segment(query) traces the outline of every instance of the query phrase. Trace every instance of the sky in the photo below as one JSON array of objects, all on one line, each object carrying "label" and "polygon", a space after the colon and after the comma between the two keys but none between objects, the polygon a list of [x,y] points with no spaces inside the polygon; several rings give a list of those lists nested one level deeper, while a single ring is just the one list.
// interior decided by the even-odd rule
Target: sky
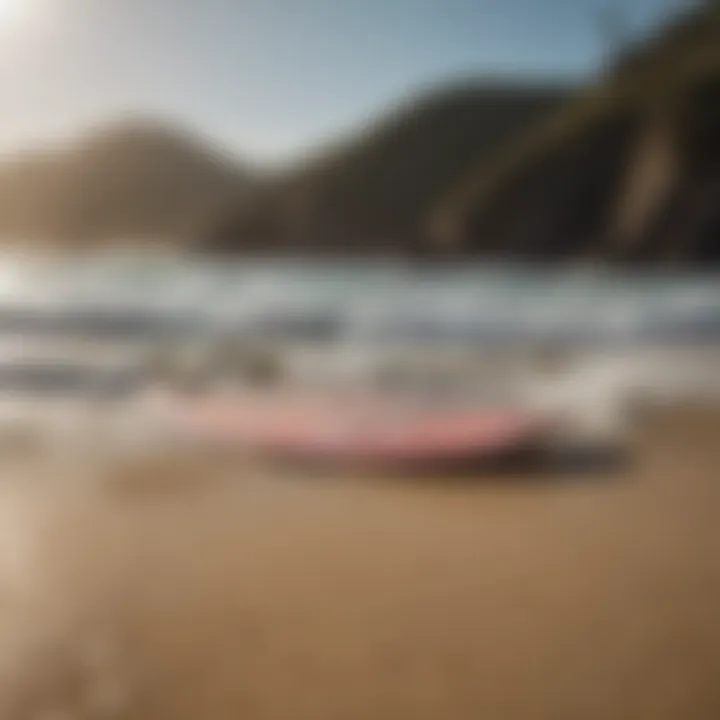
[{"label": "sky", "polygon": [[628,37],[649,31],[684,0],[0,0],[0,150],[5,152],[80,133],[86,128],[127,115],[157,116],[191,126],[229,150],[258,163],[282,163],[330,138],[341,136],[412,93],[455,78],[504,74],[542,78],[578,78],[596,71],[608,51],[602,18],[616,16]]}]

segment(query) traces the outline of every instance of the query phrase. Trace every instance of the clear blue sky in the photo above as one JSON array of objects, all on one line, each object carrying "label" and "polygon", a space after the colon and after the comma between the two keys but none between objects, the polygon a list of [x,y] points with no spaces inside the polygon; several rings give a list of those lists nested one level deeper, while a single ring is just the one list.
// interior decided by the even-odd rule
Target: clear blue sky
[{"label": "clear blue sky", "polygon": [[460,75],[505,73],[539,76],[575,76],[593,72],[604,54],[598,24],[603,8],[620,8],[629,33],[645,32],[683,0],[13,0],[31,8],[0,23],[0,97],[3,103],[0,148],[13,148],[46,138],[61,137],[126,112],[156,114],[192,125],[237,152],[258,160],[281,161],[329,136],[341,134],[413,90]]}]

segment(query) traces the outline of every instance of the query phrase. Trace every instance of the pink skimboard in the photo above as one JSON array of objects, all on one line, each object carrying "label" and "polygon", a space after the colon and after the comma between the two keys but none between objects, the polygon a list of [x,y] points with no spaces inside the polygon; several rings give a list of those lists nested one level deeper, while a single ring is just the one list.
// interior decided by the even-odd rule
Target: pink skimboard
[{"label": "pink skimboard", "polygon": [[239,448],[256,454],[280,459],[350,465],[357,467],[397,468],[410,470],[437,469],[516,456],[541,446],[548,429],[546,420],[531,412],[503,407],[471,408],[426,407],[409,409],[366,398],[322,400],[320,399],[269,395],[196,398],[166,397],[163,401],[163,411],[174,426],[193,438]]}]

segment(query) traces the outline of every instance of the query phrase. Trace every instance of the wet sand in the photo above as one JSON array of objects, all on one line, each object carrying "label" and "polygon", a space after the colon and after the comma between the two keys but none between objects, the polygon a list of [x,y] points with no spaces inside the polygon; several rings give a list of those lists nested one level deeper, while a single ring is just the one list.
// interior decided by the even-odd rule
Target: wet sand
[{"label": "wet sand", "polygon": [[57,720],[107,717],[140,720],[349,720],[356,719],[553,720],[714,720],[720,716],[720,473],[720,412],[678,411],[655,417],[642,432],[636,466],[615,476],[501,477],[449,482],[314,478],[266,473],[237,460],[183,457],[107,468],[70,461],[52,467],[15,458],[4,463],[0,502],[0,716],[8,720]]}]

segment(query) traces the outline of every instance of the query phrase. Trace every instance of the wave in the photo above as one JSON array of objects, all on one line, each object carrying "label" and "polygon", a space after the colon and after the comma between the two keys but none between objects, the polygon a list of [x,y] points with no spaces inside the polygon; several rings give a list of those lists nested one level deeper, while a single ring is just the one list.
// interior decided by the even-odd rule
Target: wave
[{"label": "wave", "polygon": [[287,338],[293,340],[345,340],[379,342],[483,344],[497,342],[713,342],[720,339],[720,276],[693,274],[609,272],[596,268],[545,270],[502,266],[415,268],[395,264],[283,263],[210,263],[135,259],[0,265],[0,335],[54,335],[145,340],[203,336]]}]

